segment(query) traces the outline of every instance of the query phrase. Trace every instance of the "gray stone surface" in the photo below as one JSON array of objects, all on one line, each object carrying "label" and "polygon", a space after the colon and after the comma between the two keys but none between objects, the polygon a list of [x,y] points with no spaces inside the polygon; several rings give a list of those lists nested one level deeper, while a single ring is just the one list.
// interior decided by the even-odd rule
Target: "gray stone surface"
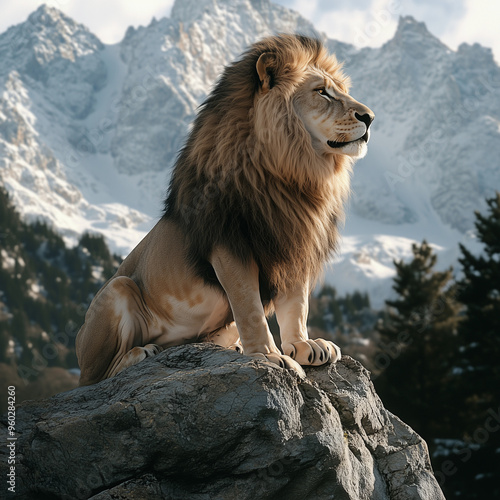
[{"label": "gray stone surface", "polygon": [[[125,371],[116,377],[93,386],[76,389],[43,401],[25,403],[17,409],[17,497],[27,499],[51,498],[108,500],[113,499],[270,499],[407,500],[412,499],[439,500],[444,498],[432,473],[425,442],[411,429],[384,408],[370,381],[368,372],[357,362],[345,355],[337,365],[308,368],[305,381],[289,371],[210,345],[195,344],[172,348]],[[0,452],[1,474],[5,478],[6,451],[3,446]]]}]

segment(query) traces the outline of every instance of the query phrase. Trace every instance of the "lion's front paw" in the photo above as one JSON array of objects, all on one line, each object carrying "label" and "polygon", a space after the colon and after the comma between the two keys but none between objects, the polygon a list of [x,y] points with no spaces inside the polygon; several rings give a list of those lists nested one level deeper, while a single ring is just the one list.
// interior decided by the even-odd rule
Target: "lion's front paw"
[{"label": "lion's front paw", "polygon": [[318,339],[314,340],[310,339],[309,340],[290,343],[283,343],[282,346],[283,352],[299,363],[301,365],[312,365],[316,366],[331,362],[333,363],[339,360],[341,356],[341,351],[339,347],[331,341],[327,341],[323,339]]},{"label": "lion's front paw", "polygon": [[285,368],[292,370],[298,373],[301,378],[305,378],[305,373],[300,364],[293,360],[293,359],[286,355],[275,353],[261,354],[263,353],[254,353],[249,355],[256,359],[270,362],[279,366]]}]

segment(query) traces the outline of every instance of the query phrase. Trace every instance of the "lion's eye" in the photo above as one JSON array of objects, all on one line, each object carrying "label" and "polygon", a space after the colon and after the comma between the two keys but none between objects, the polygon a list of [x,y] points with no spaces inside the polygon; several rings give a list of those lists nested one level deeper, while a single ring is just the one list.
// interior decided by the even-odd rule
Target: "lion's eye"
[{"label": "lion's eye", "polygon": [[315,90],[318,94],[327,99],[333,101],[337,100],[331,96],[331,95],[327,93],[325,88],[320,88]]}]

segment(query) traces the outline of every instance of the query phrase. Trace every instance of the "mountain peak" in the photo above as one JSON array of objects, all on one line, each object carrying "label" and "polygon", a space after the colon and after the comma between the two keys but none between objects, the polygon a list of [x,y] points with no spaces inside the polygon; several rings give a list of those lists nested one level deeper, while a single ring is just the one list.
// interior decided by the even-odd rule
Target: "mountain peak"
[{"label": "mountain peak", "polygon": [[389,41],[386,45],[392,47],[396,46],[415,53],[416,48],[424,49],[436,48],[447,49],[447,47],[436,37],[429,31],[425,23],[417,21],[413,16],[400,16],[397,29],[393,39]]},{"label": "mountain peak", "polygon": [[412,15],[408,15],[406,16],[399,16],[397,32],[412,31],[416,32],[420,32],[423,34],[430,34],[424,22],[417,21]]},{"label": "mountain peak", "polygon": [[77,24],[75,21],[67,16],[61,11],[54,7],[43,4],[35,11],[28,17],[28,22],[33,25],[41,25],[47,27],[52,27],[56,26],[60,24],[68,24],[76,26]]},{"label": "mountain peak", "polygon": [[[36,80],[45,81],[55,74],[41,68],[52,62],[62,60],[73,63],[78,57],[91,54],[103,49],[103,45],[97,37],[91,33],[89,29],[82,24],[78,23],[58,9],[44,4],[39,7],[22,23],[12,26],[4,33],[0,34],[0,75],[8,73],[13,70],[18,70],[21,75],[27,74]],[[100,62],[86,63],[85,74],[84,78],[88,78],[88,72],[93,70]],[[60,66],[57,71],[62,71]],[[61,99],[60,93],[57,98]]]},{"label": "mountain peak", "polygon": [[25,23],[19,25],[19,29],[23,32],[29,32],[31,40],[38,44],[40,43],[45,44],[45,40],[50,39],[52,44],[41,52],[53,52],[55,48],[63,44],[76,50],[76,52],[100,49],[104,48],[99,39],[85,26],[77,22],[58,9],[44,4],[30,15]]},{"label": "mountain peak", "polygon": [[101,49],[103,46],[99,39],[84,25],[77,22],[58,9],[47,5],[43,4],[29,16],[26,22],[19,25],[19,29],[31,35],[35,34],[35,38],[41,39],[50,38],[56,46],[61,44],[63,41],[72,45],[81,45]]}]

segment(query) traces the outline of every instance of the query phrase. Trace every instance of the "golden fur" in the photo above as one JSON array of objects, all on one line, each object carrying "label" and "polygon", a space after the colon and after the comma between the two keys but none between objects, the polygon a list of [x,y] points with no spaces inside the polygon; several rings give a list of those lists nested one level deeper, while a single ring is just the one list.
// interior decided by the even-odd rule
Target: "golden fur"
[{"label": "golden fur", "polygon": [[[81,385],[91,384],[116,373],[167,346],[200,340],[209,340],[302,372],[301,364],[320,364],[338,359],[341,351],[329,341],[307,339],[308,295],[325,262],[336,248],[338,237],[337,225],[343,218],[343,205],[349,192],[349,178],[353,159],[365,154],[373,113],[348,95],[349,81],[334,56],[330,56],[319,41],[302,36],[282,35],[265,39],[255,44],[239,60],[227,67],[200,110],[185,146],[179,155],[173,174],[162,219],[122,264],[115,275],[95,297],[77,339],[77,351],[82,372]],[[274,308],[280,325],[283,354],[274,343],[264,315]]]},{"label": "golden fur", "polygon": [[[341,66],[318,41],[303,37],[282,36],[266,39],[254,45],[242,59],[227,69],[200,111],[189,139],[178,160],[167,202],[167,216],[183,221],[197,253],[193,259],[207,259],[213,245],[223,242],[236,248],[245,239],[238,228],[243,218],[251,230],[250,240],[254,241],[259,233],[265,235],[266,241],[257,242],[252,252],[261,265],[272,289],[281,289],[307,276],[315,279],[338,241],[337,224],[343,217],[343,206],[349,192],[349,180],[352,158],[342,155],[319,156],[313,148],[309,134],[293,109],[293,93],[303,80],[307,68],[313,66],[330,75],[344,92],[348,91],[349,81],[342,72]],[[275,56],[268,70],[272,75],[273,91],[260,95],[260,84],[255,66],[262,53],[270,53]],[[235,253],[245,258],[252,243],[245,242],[245,249],[234,248]],[[200,195],[204,197],[202,210],[193,210]],[[218,223],[227,219],[229,210],[231,219],[226,225]],[[208,229],[217,220],[218,230]],[[206,242],[199,233],[208,231]],[[236,217],[234,211],[246,212]]]}]

